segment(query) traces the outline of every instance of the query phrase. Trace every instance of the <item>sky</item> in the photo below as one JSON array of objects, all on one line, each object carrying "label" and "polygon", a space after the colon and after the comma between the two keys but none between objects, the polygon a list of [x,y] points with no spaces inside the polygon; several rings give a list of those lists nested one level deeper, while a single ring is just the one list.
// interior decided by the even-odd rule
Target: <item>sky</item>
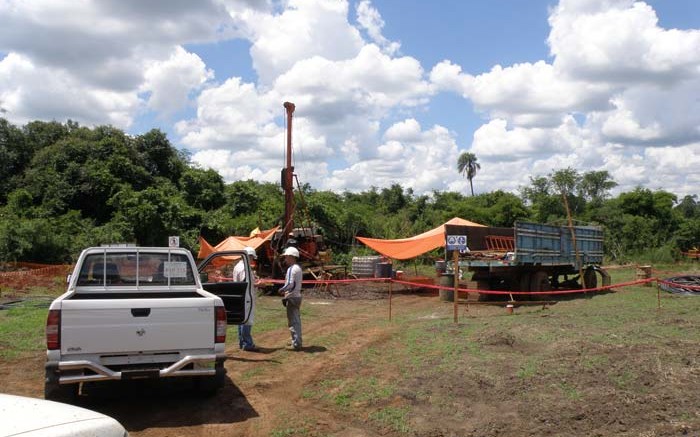
[{"label": "sky", "polygon": [[680,197],[700,193],[700,2],[696,0],[438,0],[207,0],[0,0],[0,116],[19,126],[34,120],[76,121],[85,126],[109,124],[136,135],[161,128],[175,147],[187,150],[196,165],[217,170],[228,183],[238,180],[279,181],[286,143],[284,101],[296,104],[293,122],[294,163],[299,180],[319,190],[359,191],[399,184],[419,195],[448,190],[469,193],[469,182],[457,170],[457,158],[463,151],[475,154],[481,167],[473,180],[475,194],[501,190],[517,193],[534,178],[568,167],[582,173],[606,170],[619,185],[612,194],[640,187],[670,191]]}]

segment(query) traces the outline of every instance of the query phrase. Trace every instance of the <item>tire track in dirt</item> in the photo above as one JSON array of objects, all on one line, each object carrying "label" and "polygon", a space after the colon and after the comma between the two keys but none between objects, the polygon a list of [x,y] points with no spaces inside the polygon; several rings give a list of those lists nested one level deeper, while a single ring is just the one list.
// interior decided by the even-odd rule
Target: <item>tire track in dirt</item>
[{"label": "tire track in dirt", "polygon": [[[283,350],[276,351],[271,355],[278,358],[280,364],[251,381],[252,387],[241,389],[260,416],[246,422],[248,426],[239,430],[243,435],[258,436],[268,436],[276,429],[284,429],[286,420],[302,417],[309,426],[324,433],[350,432],[354,436],[376,436],[371,431],[360,429],[355,425],[343,423],[346,419],[319,408],[303,398],[304,387],[322,376],[327,370],[341,365],[344,361],[352,358],[363,349],[389,335],[388,328],[368,328],[369,321],[379,316],[385,309],[383,305],[370,304],[365,306],[369,313],[361,315],[340,315],[331,320],[304,320],[304,334],[307,352],[298,352]],[[248,386],[243,376],[255,366],[255,362],[245,361],[237,365],[227,366],[229,374],[234,381],[241,381],[241,386]],[[259,343],[264,344],[272,343],[285,344],[288,339],[286,329],[260,336]],[[314,340],[328,338],[329,334],[340,334],[340,340],[327,345]],[[253,354],[244,352],[234,352],[234,357],[244,355],[248,356]],[[344,305],[336,304],[341,311]],[[343,338],[343,333],[347,334],[347,339]]]}]

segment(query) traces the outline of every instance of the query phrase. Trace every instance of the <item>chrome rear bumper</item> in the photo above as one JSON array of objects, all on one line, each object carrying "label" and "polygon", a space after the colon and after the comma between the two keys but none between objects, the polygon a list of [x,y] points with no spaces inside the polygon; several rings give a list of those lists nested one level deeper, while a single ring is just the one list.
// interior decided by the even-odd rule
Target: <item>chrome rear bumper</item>
[{"label": "chrome rear bumper", "polygon": [[[201,376],[212,376],[216,374],[215,363],[224,358],[213,354],[197,355],[193,356],[189,355],[163,369],[140,369],[132,371],[126,369],[118,371],[112,370],[101,364],[86,360],[82,360],[59,362],[57,370],[62,371],[87,370],[96,373],[87,375],[60,375],[57,381],[61,384],[114,380],[146,378],[153,377],[157,378],[168,377]],[[191,364],[211,364],[211,369],[182,369]]]}]

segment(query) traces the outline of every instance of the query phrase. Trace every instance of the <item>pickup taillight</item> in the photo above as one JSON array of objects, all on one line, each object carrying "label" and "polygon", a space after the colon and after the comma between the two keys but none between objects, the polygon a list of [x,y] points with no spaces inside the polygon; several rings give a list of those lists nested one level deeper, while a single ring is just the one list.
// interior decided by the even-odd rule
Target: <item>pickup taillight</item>
[{"label": "pickup taillight", "polygon": [[61,315],[60,310],[49,310],[46,325],[46,333],[47,349],[52,350],[56,350],[60,349],[60,329]]},{"label": "pickup taillight", "polygon": [[218,307],[218,305],[215,309],[215,343],[225,343],[226,339],[227,321],[225,309],[224,307]]}]

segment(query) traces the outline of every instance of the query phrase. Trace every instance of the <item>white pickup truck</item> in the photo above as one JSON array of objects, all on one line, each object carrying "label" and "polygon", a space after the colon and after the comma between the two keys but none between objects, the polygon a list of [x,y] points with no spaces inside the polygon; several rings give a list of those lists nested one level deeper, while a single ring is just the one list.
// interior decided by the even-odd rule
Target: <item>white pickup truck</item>
[{"label": "white pickup truck", "polygon": [[111,380],[176,377],[194,380],[201,391],[212,393],[224,385],[225,377],[225,345],[227,324],[242,324],[250,317],[253,289],[253,283],[236,283],[224,277],[214,282],[199,280],[209,276],[206,271],[214,265],[222,265],[226,262],[242,260],[246,263],[250,279],[250,263],[244,251],[238,251],[216,254],[203,262],[198,269],[189,251],[181,248],[121,247],[91,247],[82,252],[70,277],[67,291],[50,304],[46,327],[47,349],[45,399],[72,402],[79,393],[80,384]]}]

